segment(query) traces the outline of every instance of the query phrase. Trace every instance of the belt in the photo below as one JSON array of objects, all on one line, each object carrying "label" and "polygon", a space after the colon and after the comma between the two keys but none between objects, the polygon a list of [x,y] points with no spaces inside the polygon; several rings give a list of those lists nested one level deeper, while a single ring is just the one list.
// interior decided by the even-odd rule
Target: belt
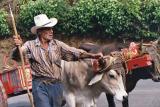
[{"label": "belt", "polygon": [[61,83],[61,80],[59,79],[52,78],[41,76],[36,76],[32,75],[33,80],[37,80],[41,81],[46,84],[50,84]]}]

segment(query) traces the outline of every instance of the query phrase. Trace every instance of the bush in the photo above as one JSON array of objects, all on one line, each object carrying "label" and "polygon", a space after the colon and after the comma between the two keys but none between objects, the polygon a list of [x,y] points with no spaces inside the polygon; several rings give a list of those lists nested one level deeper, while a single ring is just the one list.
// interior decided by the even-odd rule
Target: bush
[{"label": "bush", "polygon": [[134,0],[134,2],[131,0],[130,0],[127,2],[121,2],[117,0],[107,0],[109,1],[103,0],[99,0],[97,3],[97,9],[95,15],[96,13],[96,19],[98,23],[95,24],[101,26],[101,29],[103,29],[105,33],[110,35],[113,36],[120,36],[126,33],[130,33],[129,34],[133,33],[133,30],[135,30],[134,23],[135,22],[139,21],[140,19],[139,6],[139,2],[136,2],[136,0]]},{"label": "bush", "polygon": [[[22,5],[20,10],[18,23],[19,25],[19,30],[24,33],[22,34],[25,35],[27,34],[23,34],[27,32],[28,32],[29,35],[30,33],[30,29],[33,25],[34,27],[34,16],[35,16],[42,13],[46,14],[49,18],[54,17],[56,17],[59,21],[59,25],[61,25],[62,21],[65,20],[66,15],[68,12],[67,13],[68,7],[67,3],[63,0],[38,0],[34,1],[30,1],[26,4]],[[60,30],[63,28],[59,29]]]},{"label": "bush", "polygon": [[7,14],[4,10],[0,10],[0,36],[3,37],[7,36],[11,33],[10,32],[9,26],[6,19],[7,19]]},{"label": "bush", "polygon": [[109,37],[117,38],[118,37],[126,36],[130,38],[134,38],[138,39],[143,38],[157,37],[159,36],[160,28],[160,5],[159,0],[144,0],[146,1],[138,0],[79,0],[71,7],[66,1],[68,0],[37,0],[35,1],[30,1],[26,4],[21,6],[21,10],[19,16],[19,20],[18,22],[20,31],[26,32],[30,32],[30,28],[35,25],[34,24],[33,17],[41,13],[45,13],[46,14],[50,17],[55,17],[59,19],[59,24],[55,27],[57,32],[62,34],[75,35],[73,34],[80,35],[88,35],[86,34],[95,35]]},{"label": "bush", "polygon": [[68,10],[70,10],[67,17],[62,26],[64,26],[64,31],[65,31],[64,33],[71,35],[75,34],[79,35],[83,35],[89,33],[91,33],[91,30],[93,26],[91,24],[91,18],[94,14],[93,11],[94,13],[93,9],[94,5],[92,2],[92,0],[89,0],[85,1],[81,0],[71,8]]},{"label": "bush", "polygon": [[88,1],[83,0],[79,0],[77,3],[72,9],[68,18],[68,20],[66,27],[66,31],[71,34],[81,34],[83,35],[87,33],[91,33],[99,35],[109,35],[113,36],[114,35],[118,35],[118,36],[124,33],[131,33],[135,32],[135,22],[140,22],[141,19],[140,14],[141,16],[139,9],[140,11],[140,4],[139,0],[130,1],[130,0],[127,2],[120,2],[117,0],[86,0]]},{"label": "bush", "polygon": [[159,37],[160,29],[160,1],[156,0],[150,0],[145,2],[144,2],[142,7],[142,11],[143,15],[142,16],[143,18],[144,28],[142,29],[144,34],[143,33],[144,37]]}]

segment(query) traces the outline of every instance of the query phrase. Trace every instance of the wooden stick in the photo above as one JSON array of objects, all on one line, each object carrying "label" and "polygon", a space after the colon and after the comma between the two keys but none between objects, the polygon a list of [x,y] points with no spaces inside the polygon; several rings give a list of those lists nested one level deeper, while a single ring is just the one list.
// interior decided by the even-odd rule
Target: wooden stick
[{"label": "wooden stick", "polygon": [[[31,93],[30,92],[28,84],[27,77],[25,71],[25,65],[23,53],[20,46],[18,46],[18,48],[21,60],[22,64],[22,68],[23,74],[24,79],[27,90],[28,96],[32,107],[34,107],[33,98]],[[18,33],[17,32],[16,26],[13,14],[11,8],[10,4],[9,3],[10,13],[12,21],[13,28],[14,30],[15,36],[19,37]]]}]

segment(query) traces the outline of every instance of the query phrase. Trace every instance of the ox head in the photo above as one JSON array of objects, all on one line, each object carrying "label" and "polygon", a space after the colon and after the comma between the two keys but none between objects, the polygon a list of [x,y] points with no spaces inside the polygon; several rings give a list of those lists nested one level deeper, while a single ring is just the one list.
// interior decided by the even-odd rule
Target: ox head
[{"label": "ox head", "polygon": [[125,72],[124,68],[121,61],[119,60],[121,59],[110,57],[112,56],[104,56],[99,62],[100,63],[99,65],[101,69],[99,69],[99,71],[91,81],[89,85],[91,85],[96,82],[98,81],[98,83],[103,91],[103,92],[108,93],[114,95],[116,99],[121,101],[128,96],[127,95],[127,94],[125,90],[122,78],[122,72]]},{"label": "ox head", "polygon": [[149,42],[151,43],[145,44],[141,43],[140,46],[141,51],[142,53],[146,53],[150,55],[152,59],[152,70],[150,72],[152,76],[152,80],[157,81],[155,82],[159,82],[160,80],[160,38],[154,42]]}]

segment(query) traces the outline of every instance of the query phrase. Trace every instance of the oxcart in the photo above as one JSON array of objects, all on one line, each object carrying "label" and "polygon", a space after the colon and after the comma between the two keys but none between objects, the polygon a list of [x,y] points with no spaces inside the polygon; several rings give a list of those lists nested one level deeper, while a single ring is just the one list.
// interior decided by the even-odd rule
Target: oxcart
[{"label": "oxcart", "polygon": [[[10,69],[3,69],[3,71],[0,75],[0,107],[7,107],[7,97],[10,97],[19,95],[23,94],[27,92],[27,90],[25,82],[22,71],[22,67],[21,66],[17,66],[17,64],[15,64],[13,65],[15,66]],[[132,70],[133,69],[149,66],[151,65],[151,58],[148,54],[138,57],[129,59],[126,61],[126,65],[128,69],[128,71]],[[30,91],[32,88],[32,83],[31,70],[29,65],[25,65],[25,71],[27,78]],[[4,64],[7,65],[6,60],[8,59],[5,59]],[[126,52],[127,54],[129,53],[127,52]]]},{"label": "oxcart", "polygon": [[[7,107],[7,98],[23,94],[27,93],[27,89],[24,78],[23,74],[22,67],[17,65],[18,64],[14,64],[14,67],[8,67],[6,63],[8,59],[6,61],[6,55],[4,58],[4,64],[6,67],[1,71],[0,76],[0,107]],[[29,88],[31,91],[32,87],[32,83],[31,70],[29,65],[25,65],[25,71],[28,83]]]}]

